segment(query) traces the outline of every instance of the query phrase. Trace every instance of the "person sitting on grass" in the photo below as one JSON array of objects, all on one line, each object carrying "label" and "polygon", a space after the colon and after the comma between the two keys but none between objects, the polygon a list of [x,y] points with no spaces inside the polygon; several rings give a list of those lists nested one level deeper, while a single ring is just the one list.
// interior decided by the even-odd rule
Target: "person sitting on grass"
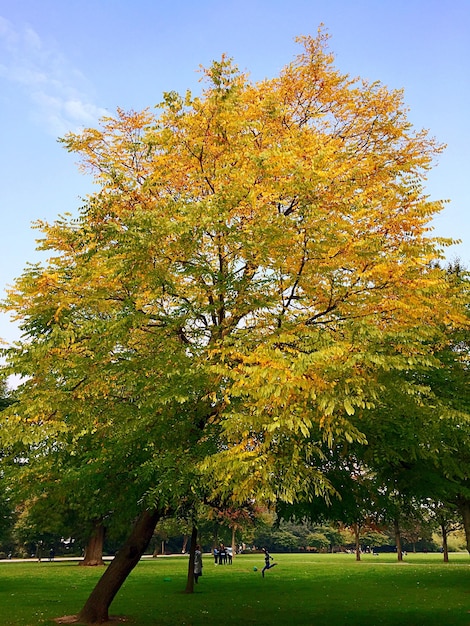
[{"label": "person sitting on grass", "polygon": [[265,555],[265,565],[262,570],[262,575],[264,579],[265,571],[277,565],[277,563],[270,563],[270,560],[273,560],[273,557],[271,557],[267,549],[268,548],[263,548],[263,551]]}]

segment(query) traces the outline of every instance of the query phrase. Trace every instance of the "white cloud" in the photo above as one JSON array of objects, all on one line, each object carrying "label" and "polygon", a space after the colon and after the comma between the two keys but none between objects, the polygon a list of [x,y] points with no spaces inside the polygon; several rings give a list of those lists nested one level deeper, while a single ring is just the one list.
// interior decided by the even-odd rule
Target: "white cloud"
[{"label": "white cloud", "polygon": [[13,24],[0,16],[0,50],[3,61],[0,65],[0,79],[18,86],[24,98],[30,102],[32,118],[55,136],[87,126],[96,125],[99,118],[107,114],[106,110],[94,104],[87,92],[91,91],[82,73],[71,65],[61,53],[43,41],[38,33],[29,26],[15,28]]},{"label": "white cloud", "polygon": [[64,105],[64,109],[71,119],[73,119],[91,122],[96,119],[97,114],[102,114],[100,109],[89,103],[87,103],[77,99],[71,99],[66,101]]},{"label": "white cloud", "polygon": [[37,51],[41,51],[42,47],[42,43],[38,34],[31,28],[27,26],[24,31],[24,37],[25,41],[29,48]]},{"label": "white cloud", "polygon": [[0,38],[4,44],[7,49],[14,48],[17,43],[19,38],[17,34],[14,30],[10,22],[4,18],[0,16]]}]

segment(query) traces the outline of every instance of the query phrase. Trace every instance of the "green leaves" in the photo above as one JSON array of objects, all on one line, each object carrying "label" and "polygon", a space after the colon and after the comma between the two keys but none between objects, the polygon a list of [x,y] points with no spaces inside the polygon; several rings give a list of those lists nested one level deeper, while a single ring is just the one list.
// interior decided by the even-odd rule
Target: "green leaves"
[{"label": "green leaves", "polygon": [[323,33],[302,39],[303,52],[275,78],[252,84],[225,56],[205,71],[206,86],[200,97],[167,93],[157,111],[118,112],[102,120],[101,127],[66,136],[64,146],[81,157],[84,169],[93,173],[99,186],[75,218],[60,216],[54,224],[37,223],[43,237],[40,246],[52,254],[44,266],[29,267],[12,288],[4,307],[17,317],[25,334],[21,342],[7,351],[7,372],[23,375],[16,406],[4,415],[0,437],[39,444],[52,438],[74,455],[85,438],[97,459],[110,463],[106,440],[117,449],[115,471],[124,463],[138,495],[169,508],[195,482],[240,501],[252,497],[293,500],[305,493],[329,494],[321,467],[321,446],[366,444],[362,419],[378,406],[389,375],[435,365],[433,350],[444,328],[462,322],[461,295],[434,264],[443,243],[428,238],[429,222],[442,205],[423,196],[423,173],[441,149],[423,132],[412,132],[400,93],[341,75],[334,67]]}]

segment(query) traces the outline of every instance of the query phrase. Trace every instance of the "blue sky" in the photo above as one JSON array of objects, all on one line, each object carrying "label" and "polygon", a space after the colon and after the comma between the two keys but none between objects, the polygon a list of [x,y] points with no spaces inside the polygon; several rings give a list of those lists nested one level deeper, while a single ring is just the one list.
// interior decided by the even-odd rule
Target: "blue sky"
[{"label": "blue sky", "polygon": [[[82,198],[94,189],[90,179],[78,172],[74,159],[57,143],[57,137],[84,126],[94,126],[101,115],[115,112],[116,108],[139,110],[157,104],[164,91],[200,90],[198,66],[207,65],[225,53],[234,58],[240,69],[249,71],[254,81],[274,75],[300,51],[293,39],[298,35],[315,34],[321,22],[331,36],[330,47],[336,57],[336,65],[343,73],[380,81],[391,88],[404,88],[410,119],[416,128],[427,128],[447,149],[429,176],[427,190],[432,199],[449,199],[449,203],[434,223],[436,235],[461,239],[462,243],[448,250],[448,259],[459,258],[470,268],[470,217],[468,183],[470,72],[470,0],[281,0],[133,0],[0,0],[0,208],[2,232],[0,275],[0,297],[28,263],[36,261],[35,240],[39,234],[30,227],[35,219],[53,220],[59,213],[78,211]],[[6,316],[0,316],[0,337],[9,342],[18,337],[18,331]]]}]

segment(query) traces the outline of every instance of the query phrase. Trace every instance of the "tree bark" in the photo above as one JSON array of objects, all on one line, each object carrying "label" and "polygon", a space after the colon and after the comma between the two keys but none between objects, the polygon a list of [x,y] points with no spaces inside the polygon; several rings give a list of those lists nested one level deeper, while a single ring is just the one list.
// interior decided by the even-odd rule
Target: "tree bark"
[{"label": "tree bark", "polygon": [[215,523],[213,535],[212,552],[214,559],[216,565],[218,561],[217,559],[214,555],[214,550],[218,548],[218,525],[219,524]]},{"label": "tree bark", "polygon": [[191,537],[190,552],[190,556],[188,566],[188,571],[187,582],[185,590],[185,593],[194,593],[194,566],[196,545],[197,539],[197,535],[198,531],[196,526],[193,526],[192,531]]},{"label": "tree bark", "polygon": [[160,512],[156,510],[142,512],[137,519],[130,535],[96,585],[78,616],[79,621],[91,624],[99,624],[109,621],[109,608],[115,596],[130,573],[137,564],[148,545],[152,537],[156,525],[161,516]]},{"label": "tree bark", "polygon": [[353,529],[355,538],[355,547],[356,561],[360,561],[361,559],[360,544],[360,527],[358,523],[354,523],[353,525]]},{"label": "tree bark", "polygon": [[444,520],[441,524],[442,540],[443,554],[444,562],[447,563],[449,562],[448,548],[447,535],[447,529],[445,521]]},{"label": "tree bark", "polygon": [[457,500],[457,504],[459,511],[462,516],[466,540],[466,544],[467,550],[470,555],[470,500],[460,496]]},{"label": "tree bark", "polygon": [[79,564],[82,566],[101,566],[105,565],[103,558],[103,549],[105,534],[106,530],[101,520],[94,522],[93,530],[86,547],[83,560]]},{"label": "tree bark", "polygon": [[403,561],[402,545],[401,538],[401,534],[398,520],[396,518],[394,521],[394,530],[396,547],[397,551],[397,556],[399,562]]},{"label": "tree bark", "polygon": [[232,558],[235,558],[236,556],[236,529],[234,525],[232,528],[232,537],[231,541],[232,553]]}]

